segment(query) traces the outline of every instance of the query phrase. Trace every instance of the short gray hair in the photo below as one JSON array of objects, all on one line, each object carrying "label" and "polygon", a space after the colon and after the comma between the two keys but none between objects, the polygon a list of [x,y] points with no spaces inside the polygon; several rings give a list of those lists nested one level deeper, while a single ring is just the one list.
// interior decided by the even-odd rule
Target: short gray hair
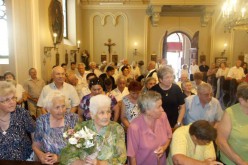
[{"label": "short gray hair", "polygon": [[53,104],[54,99],[55,100],[62,99],[65,101],[66,108],[68,104],[67,101],[66,96],[61,92],[57,90],[53,91],[52,91],[49,93],[48,94],[45,98],[43,102],[43,108],[44,108],[48,111],[52,108]]},{"label": "short gray hair", "polygon": [[0,81],[0,96],[2,96],[3,97],[8,95],[12,93],[15,95],[16,93],[16,89],[14,85],[10,82],[4,81]]},{"label": "short gray hair", "polygon": [[202,91],[207,89],[211,91],[209,92],[212,92],[212,86],[210,84],[203,82],[197,87],[197,93],[202,92]]},{"label": "short gray hair", "polygon": [[237,98],[243,98],[244,100],[248,100],[248,83],[244,82],[240,84],[237,88]]},{"label": "short gray hair", "polygon": [[83,63],[78,63],[78,66],[83,65],[81,66],[85,67],[85,64]]},{"label": "short gray hair", "polygon": [[164,67],[159,68],[157,72],[158,79],[163,79],[164,76],[169,73],[173,75],[174,73],[172,68],[168,66],[162,66]]},{"label": "short gray hair", "polygon": [[116,84],[118,84],[121,80],[125,80],[127,84],[127,78],[125,76],[121,75],[119,75],[116,80]]},{"label": "short gray hair", "polygon": [[98,94],[100,95],[93,96],[91,97],[90,102],[89,108],[91,115],[91,116],[95,116],[100,108],[105,107],[103,106],[108,106],[110,110],[111,104],[111,100],[108,96],[103,94]]},{"label": "short gray hair", "polygon": [[147,91],[147,92],[140,95],[138,99],[138,106],[140,109],[141,113],[145,113],[146,111],[151,109],[155,107],[157,101],[160,100],[161,100],[161,95],[158,93],[154,91]]}]

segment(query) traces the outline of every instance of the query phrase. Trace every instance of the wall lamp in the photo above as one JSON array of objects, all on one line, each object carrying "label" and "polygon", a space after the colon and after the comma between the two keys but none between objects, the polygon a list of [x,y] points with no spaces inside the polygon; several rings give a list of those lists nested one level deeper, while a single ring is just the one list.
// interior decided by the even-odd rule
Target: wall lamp
[{"label": "wall lamp", "polygon": [[133,55],[138,55],[137,47],[138,43],[136,41],[134,44],[134,50]]},{"label": "wall lamp", "polygon": [[58,51],[58,48],[56,47],[58,43],[57,40],[57,33],[53,33],[53,47],[49,46],[51,47],[47,46],[45,46],[44,49],[44,55],[49,56],[47,57],[51,56],[51,50],[53,49]]},{"label": "wall lamp", "polygon": [[80,45],[81,41],[79,39],[77,42],[77,49],[75,50],[70,50],[70,54],[73,55],[71,54],[79,53],[80,47]]},{"label": "wall lamp", "polygon": [[222,52],[221,51],[221,56],[224,56],[226,52],[227,44],[228,43],[224,43],[223,47],[224,45],[224,48]]}]

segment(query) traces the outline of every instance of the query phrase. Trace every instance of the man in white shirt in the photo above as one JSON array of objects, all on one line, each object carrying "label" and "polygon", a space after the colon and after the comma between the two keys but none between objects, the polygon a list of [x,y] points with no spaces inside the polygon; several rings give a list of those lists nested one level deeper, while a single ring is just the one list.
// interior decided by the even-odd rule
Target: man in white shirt
[{"label": "man in white shirt", "polygon": [[89,72],[92,73],[96,74],[97,78],[98,77],[103,73],[97,68],[97,66],[95,62],[90,62],[89,66],[90,68]]},{"label": "man in white shirt", "polygon": [[77,110],[77,106],[78,106],[80,101],[77,93],[74,87],[71,85],[67,83],[65,83],[65,71],[62,67],[58,66],[54,68],[53,67],[52,76],[53,82],[49,84],[44,87],[43,88],[37,104],[38,107],[42,107],[42,113],[45,114],[46,112],[47,111],[43,108],[44,104],[44,99],[51,91],[58,90],[64,94],[68,100],[69,105],[67,107],[67,112],[74,112],[74,114]]},{"label": "man in white shirt", "polygon": [[237,83],[243,82],[242,81],[245,77],[244,71],[242,67],[241,66],[241,62],[242,64],[241,60],[237,60],[236,63],[236,65],[234,67],[230,68],[230,70],[228,72],[227,78],[225,79],[229,80],[236,79]]},{"label": "man in white shirt", "polygon": [[229,69],[226,79],[226,82],[230,81],[229,82],[229,89],[226,96],[225,97],[228,98],[227,96],[229,96],[229,101],[226,105],[228,107],[236,103],[237,102],[236,93],[237,91],[237,87],[240,83],[244,81],[245,76],[243,68],[241,66],[241,60],[237,60],[235,66]]},{"label": "man in white shirt", "polygon": [[151,77],[155,78],[156,79],[156,83],[158,83],[158,79],[157,72],[155,68],[156,68],[156,64],[155,61],[150,61],[148,64],[147,68],[148,72],[146,76],[146,78]]},{"label": "man in white shirt", "polygon": [[190,66],[190,70],[189,68],[190,72],[190,80],[192,81],[195,79],[193,77],[194,73],[199,72],[200,72],[199,67],[196,63],[196,61],[194,60],[192,60],[192,64]]},{"label": "man in white shirt", "polygon": [[117,102],[123,101],[122,100],[122,98],[127,95],[129,94],[128,88],[126,87],[127,81],[125,77],[121,75],[121,76],[118,77],[116,81],[116,83],[117,87],[113,90],[110,93],[116,98]]},{"label": "man in white shirt", "polygon": [[78,85],[82,87],[83,89],[83,87],[87,87],[88,85],[86,78],[87,74],[87,72],[85,70],[85,64],[83,63],[79,63],[78,66],[78,74],[77,72],[76,76],[78,80]]}]

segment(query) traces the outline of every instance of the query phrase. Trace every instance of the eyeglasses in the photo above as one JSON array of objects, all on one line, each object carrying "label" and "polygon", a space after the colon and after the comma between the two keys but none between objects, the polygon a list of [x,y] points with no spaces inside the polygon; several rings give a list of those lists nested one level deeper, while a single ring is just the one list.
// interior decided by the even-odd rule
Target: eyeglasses
[{"label": "eyeglasses", "polygon": [[8,98],[4,100],[0,101],[0,103],[5,104],[10,103],[10,101],[12,101],[16,102],[17,101],[17,97],[13,96],[12,98]]}]

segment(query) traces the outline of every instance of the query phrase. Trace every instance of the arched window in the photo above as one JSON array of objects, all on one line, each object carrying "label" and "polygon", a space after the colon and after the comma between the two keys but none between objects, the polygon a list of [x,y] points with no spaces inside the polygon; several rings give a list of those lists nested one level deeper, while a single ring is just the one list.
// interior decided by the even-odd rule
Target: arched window
[{"label": "arched window", "polygon": [[6,7],[5,0],[0,0],[0,31],[0,60],[0,64],[9,64],[9,51],[8,36],[7,19],[6,11]]},{"label": "arched window", "polygon": [[67,39],[68,39],[68,25],[67,10],[67,0],[63,0],[62,3],[63,12],[64,20],[64,26],[63,37]]}]

